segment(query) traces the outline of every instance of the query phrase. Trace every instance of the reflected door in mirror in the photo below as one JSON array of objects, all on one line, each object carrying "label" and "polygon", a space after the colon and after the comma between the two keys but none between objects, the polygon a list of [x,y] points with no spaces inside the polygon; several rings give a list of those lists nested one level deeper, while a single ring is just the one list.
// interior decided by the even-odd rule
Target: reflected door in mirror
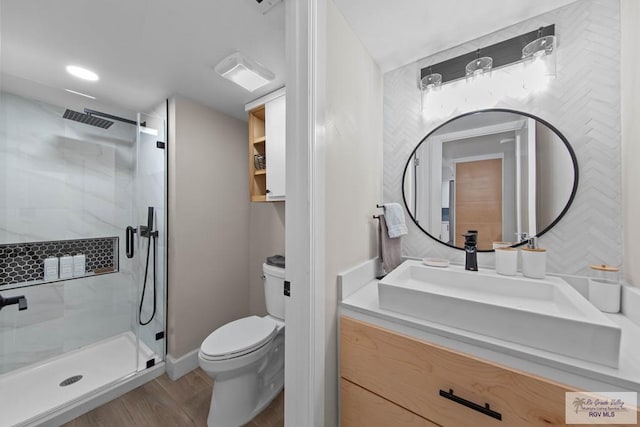
[{"label": "reflected door in mirror", "polygon": [[494,241],[501,241],[502,233],[502,158],[462,162],[456,163],[455,196],[455,209],[457,213],[455,221],[455,240],[456,246],[464,246],[464,239],[463,234],[470,230],[478,230],[478,249],[483,250],[491,249]]}]

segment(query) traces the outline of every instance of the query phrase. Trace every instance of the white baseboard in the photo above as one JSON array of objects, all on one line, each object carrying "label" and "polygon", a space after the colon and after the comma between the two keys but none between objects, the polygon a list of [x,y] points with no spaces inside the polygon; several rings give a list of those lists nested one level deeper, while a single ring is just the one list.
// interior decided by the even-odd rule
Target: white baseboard
[{"label": "white baseboard", "polygon": [[166,371],[169,378],[175,381],[176,380],[197,368],[199,366],[198,355],[199,349],[195,349],[180,357],[176,358],[171,355],[167,355],[166,363],[167,367]]}]

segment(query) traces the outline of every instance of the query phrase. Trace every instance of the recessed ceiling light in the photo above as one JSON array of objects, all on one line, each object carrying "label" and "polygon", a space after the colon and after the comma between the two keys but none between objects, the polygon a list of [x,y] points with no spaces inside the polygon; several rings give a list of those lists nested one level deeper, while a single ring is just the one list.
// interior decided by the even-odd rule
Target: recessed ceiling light
[{"label": "recessed ceiling light", "polygon": [[275,79],[275,74],[260,64],[250,60],[237,52],[225,58],[216,65],[214,69],[217,73],[251,92],[271,82]]},{"label": "recessed ceiling light", "polygon": [[64,89],[65,91],[78,95],[88,98],[92,99],[96,99],[96,97],[86,94],[72,90],[68,89]]},{"label": "recessed ceiling light", "polygon": [[97,74],[89,70],[82,67],[71,65],[66,66],[67,73],[68,72],[74,76],[86,80],[93,81],[97,81],[99,78]]}]

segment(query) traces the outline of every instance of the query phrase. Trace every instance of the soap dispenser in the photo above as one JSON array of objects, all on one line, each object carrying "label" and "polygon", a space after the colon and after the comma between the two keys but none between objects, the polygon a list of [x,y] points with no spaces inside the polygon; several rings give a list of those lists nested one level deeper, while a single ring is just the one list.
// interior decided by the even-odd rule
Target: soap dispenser
[{"label": "soap dispenser", "polygon": [[522,249],[521,253],[522,267],[522,272],[525,277],[540,279],[546,278],[546,250],[538,247],[536,237],[532,237],[528,239],[527,247]]},{"label": "soap dispenser", "polygon": [[466,254],[465,263],[465,269],[471,271],[478,271],[477,260],[477,230],[468,230],[467,234],[462,235],[465,237],[464,249]]}]

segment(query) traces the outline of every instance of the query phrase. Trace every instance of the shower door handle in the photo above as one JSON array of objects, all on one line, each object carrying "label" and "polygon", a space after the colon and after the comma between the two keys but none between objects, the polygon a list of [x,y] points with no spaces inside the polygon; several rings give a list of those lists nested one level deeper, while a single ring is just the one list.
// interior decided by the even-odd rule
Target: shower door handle
[{"label": "shower door handle", "polygon": [[134,235],[137,231],[137,229],[132,227],[133,226],[127,226],[126,231],[126,236],[125,234],[126,240],[126,254],[127,258],[133,258],[134,254]]},{"label": "shower door handle", "polygon": [[9,305],[18,304],[19,308],[18,306],[19,311],[22,311],[27,309],[27,300],[25,296],[24,295],[13,297],[11,297],[5,298],[0,295],[0,310],[5,306]]}]

